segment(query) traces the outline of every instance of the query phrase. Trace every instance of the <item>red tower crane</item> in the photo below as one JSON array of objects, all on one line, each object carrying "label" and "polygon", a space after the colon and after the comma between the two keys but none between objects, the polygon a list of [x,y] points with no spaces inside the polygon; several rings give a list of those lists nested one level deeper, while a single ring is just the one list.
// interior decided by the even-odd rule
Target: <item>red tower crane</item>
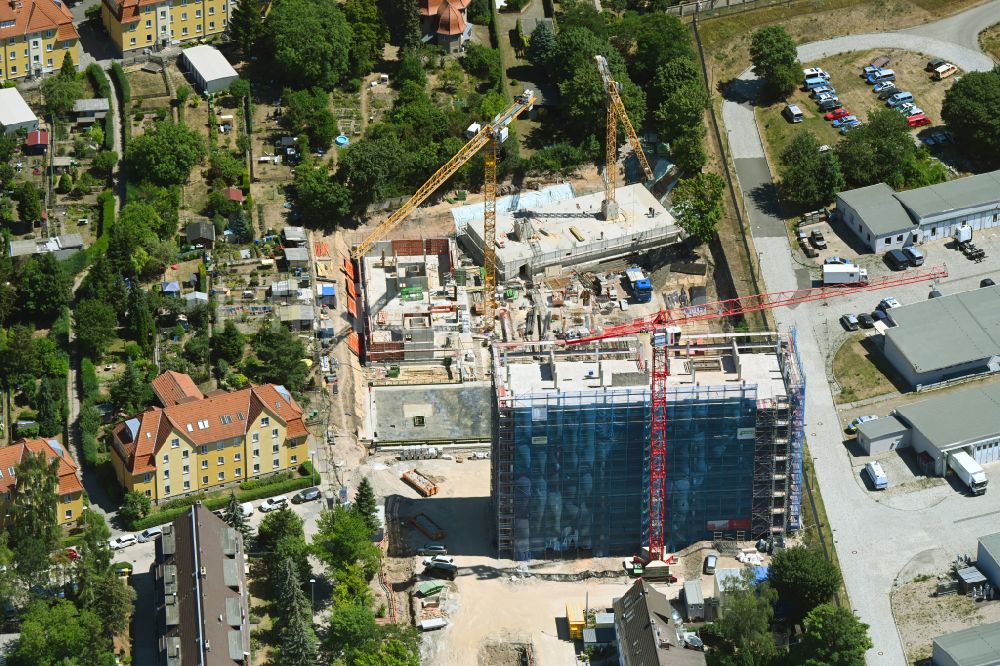
[{"label": "red tower crane", "polygon": [[669,360],[667,349],[674,342],[682,324],[741,315],[814,301],[823,300],[864,292],[943,278],[948,276],[946,265],[942,264],[922,268],[899,275],[884,276],[863,284],[828,286],[789,291],[773,292],[661,311],[621,325],[611,326],[587,336],[564,341],[568,346],[644,333],[651,334],[653,350],[651,389],[651,437],[649,471],[649,520],[648,553],[650,561],[665,559],[666,489],[667,465],[667,383],[669,375]]}]

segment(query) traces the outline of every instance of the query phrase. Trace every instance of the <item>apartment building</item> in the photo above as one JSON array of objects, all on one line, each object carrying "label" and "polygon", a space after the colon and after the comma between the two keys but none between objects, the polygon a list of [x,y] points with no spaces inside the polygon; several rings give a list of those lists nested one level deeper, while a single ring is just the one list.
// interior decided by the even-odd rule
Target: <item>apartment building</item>
[{"label": "apartment building", "polygon": [[102,22],[117,47],[123,54],[140,49],[157,49],[191,40],[203,40],[224,33],[227,27],[231,9],[231,0],[102,0]]},{"label": "apartment building", "polygon": [[7,518],[9,504],[17,484],[16,469],[27,452],[37,455],[43,453],[49,463],[58,458],[58,489],[59,503],[57,509],[57,518],[60,525],[66,525],[78,519],[83,511],[83,487],[77,475],[77,468],[58,441],[53,439],[22,439],[0,449],[0,524]]},{"label": "apartment building", "polygon": [[214,490],[247,480],[297,468],[308,459],[308,433],[301,408],[283,386],[271,384],[250,386],[235,392],[214,392],[206,397],[188,375],[168,371],[154,379],[151,385],[161,404],[116,425],[112,432],[112,463],[119,481],[126,491],[142,492],[156,503],[197,492]]},{"label": "apartment building", "polygon": [[79,34],[73,24],[72,14],[62,0],[4,0],[0,7],[0,82],[23,79],[30,76],[35,77],[58,70],[61,66],[65,55],[69,54],[74,64],[79,65]]}]

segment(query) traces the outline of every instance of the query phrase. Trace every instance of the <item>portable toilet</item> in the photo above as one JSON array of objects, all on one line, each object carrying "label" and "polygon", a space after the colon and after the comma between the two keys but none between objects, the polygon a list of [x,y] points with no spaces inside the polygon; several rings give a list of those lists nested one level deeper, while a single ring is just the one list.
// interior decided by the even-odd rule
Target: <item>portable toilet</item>
[{"label": "portable toilet", "polygon": [[704,599],[701,586],[700,581],[695,580],[685,582],[683,588],[686,613],[688,621],[695,621],[704,620],[705,616],[704,605]]}]

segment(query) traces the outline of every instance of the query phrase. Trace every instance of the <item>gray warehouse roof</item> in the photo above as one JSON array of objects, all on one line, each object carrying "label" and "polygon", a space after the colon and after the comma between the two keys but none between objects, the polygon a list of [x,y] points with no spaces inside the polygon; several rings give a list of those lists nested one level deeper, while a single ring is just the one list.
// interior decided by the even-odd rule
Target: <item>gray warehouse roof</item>
[{"label": "gray warehouse roof", "polygon": [[874,185],[838,193],[837,197],[855,210],[869,228],[873,234],[880,236],[902,231],[910,230],[914,227],[914,223],[900,203],[894,197],[895,191],[885,183],[879,183]]},{"label": "gray warehouse roof", "polygon": [[895,414],[904,422],[927,438],[929,442],[943,452],[965,444],[1000,434],[1000,384],[989,384],[944,394],[895,409]]},{"label": "gray warehouse roof", "polygon": [[972,627],[938,637],[934,639],[934,649],[935,663],[939,663],[938,658],[941,652],[950,658],[951,662],[942,662],[965,666],[992,666],[998,663],[998,655],[1000,655],[1000,622],[996,622]]},{"label": "gray warehouse roof", "polygon": [[238,77],[237,73],[218,49],[208,45],[201,45],[183,50],[184,57],[206,82],[232,77]]},{"label": "gray warehouse roof", "polygon": [[0,125],[5,127],[30,122],[37,121],[37,118],[16,88],[8,88],[4,89],[0,89]]},{"label": "gray warehouse roof", "polygon": [[886,436],[891,436],[904,433],[908,428],[908,426],[899,421],[895,416],[890,414],[889,416],[864,422],[858,426],[858,431],[859,435],[863,434],[867,439],[875,439]]},{"label": "gray warehouse roof", "polygon": [[994,171],[927,186],[904,192],[898,193],[894,196],[916,216],[921,218],[952,211],[973,208],[993,204],[1000,206],[1000,171]]},{"label": "gray warehouse roof", "polygon": [[988,358],[1000,354],[1000,286],[992,286],[931,299],[893,309],[888,313],[896,326],[888,329],[885,334],[917,372],[928,372]]},{"label": "gray warehouse roof", "polygon": [[996,559],[1000,559],[1000,532],[995,533],[979,537],[978,541],[988,553],[992,554]]}]

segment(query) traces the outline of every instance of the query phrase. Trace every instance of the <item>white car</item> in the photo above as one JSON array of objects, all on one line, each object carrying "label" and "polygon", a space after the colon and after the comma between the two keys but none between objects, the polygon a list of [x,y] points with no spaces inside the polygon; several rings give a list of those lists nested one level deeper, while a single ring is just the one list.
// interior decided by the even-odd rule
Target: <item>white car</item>
[{"label": "white car", "polygon": [[454,558],[449,556],[441,555],[436,555],[422,561],[425,567],[434,566],[439,564],[454,565]]},{"label": "white car", "polygon": [[878,305],[877,309],[884,311],[894,308],[901,307],[900,302],[894,297],[887,297],[882,299]]},{"label": "white car", "polygon": [[274,510],[286,507],[288,502],[287,498],[283,496],[277,496],[279,497],[266,498],[258,507],[258,511],[265,513]]},{"label": "white car", "polygon": [[109,541],[110,550],[118,550],[137,544],[138,540],[136,536],[132,534],[126,534],[114,538]]},{"label": "white car", "polygon": [[809,68],[803,70],[804,78],[810,78],[821,77],[829,80],[830,76],[827,72],[820,68]]}]

